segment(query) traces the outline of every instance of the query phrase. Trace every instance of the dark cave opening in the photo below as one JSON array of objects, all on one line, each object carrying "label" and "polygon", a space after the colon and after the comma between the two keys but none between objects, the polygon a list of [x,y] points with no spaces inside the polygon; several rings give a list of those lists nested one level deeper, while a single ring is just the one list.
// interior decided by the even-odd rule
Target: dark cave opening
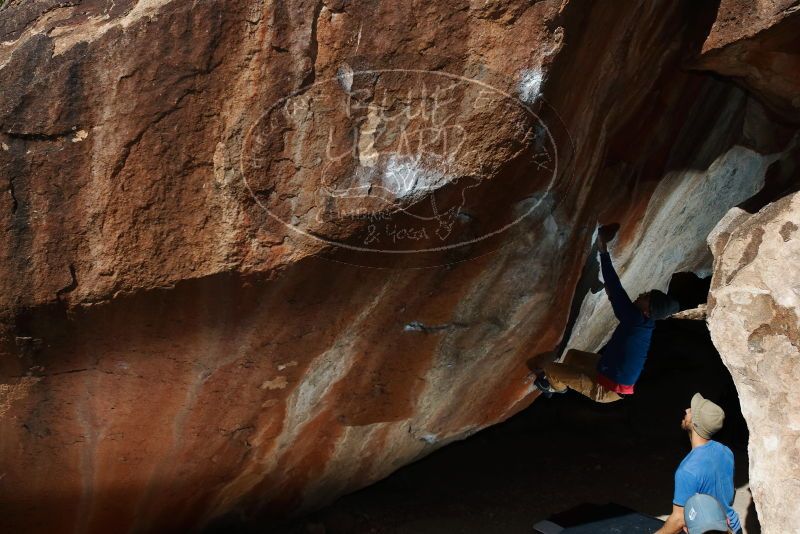
[{"label": "dark cave opening", "polygon": [[[680,422],[692,395],[698,391],[726,409],[725,426],[714,438],[731,448],[736,458],[736,506],[748,534],[761,532],[748,489],[747,430],[733,381],[715,349],[704,321],[669,319],[657,324],[648,360],[635,395],[613,404],[596,404],[574,392],[534,402],[528,409],[463,441],[449,445],[377,483],[339,499],[325,509],[279,524],[219,523],[208,532],[271,532],[282,534],[497,533],[530,532],[537,521],[584,503],[604,504],[612,502],[655,517],[667,515],[671,509],[674,470],[691,447]],[[673,277],[669,291],[686,310],[705,301],[711,279],[680,272]]]}]

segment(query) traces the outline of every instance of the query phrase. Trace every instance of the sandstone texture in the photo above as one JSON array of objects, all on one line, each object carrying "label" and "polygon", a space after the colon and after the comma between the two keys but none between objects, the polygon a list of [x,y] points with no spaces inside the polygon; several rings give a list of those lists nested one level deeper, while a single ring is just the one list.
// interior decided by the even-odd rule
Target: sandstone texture
[{"label": "sandstone texture", "polygon": [[800,226],[800,194],[796,193],[768,205],[754,215],[735,208],[730,211],[708,238],[715,257],[708,321],[713,340],[735,381],[749,430],[750,486],[764,533],[793,532],[800,521],[800,511],[794,504],[800,501],[800,392],[797,386],[800,374],[800,240],[797,233]]},{"label": "sandstone texture", "polygon": [[694,67],[711,70],[726,76],[751,89],[766,103],[784,118],[797,122],[800,118],[800,21],[800,3],[796,0],[772,0],[749,2],[737,0],[722,0],[712,29],[702,48],[702,53],[695,63]]},{"label": "sandstone texture", "polygon": [[[779,112],[795,104],[767,82],[734,83],[696,68],[720,23],[715,5],[676,0],[371,2],[343,0],[115,0],[7,0],[0,9],[0,530],[12,532],[140,532],[200,529],[225,515],[277,518],[329,502],[451,442],[511,416],[534,400],[526,361],[563,343],[596,350],[612,331],[611,310],[598,292],[592,241],[597,222],[619,221],[623,228],[612,252],[629,292],[665,286],[676,271],[711,272],[706,236],[731,207],[785,188],[798,164],[796,124]],[[722,52],[740,42],[758,49],[760,40],[729,32]],[[764,32],[792,23],[790,15],[768,15]],[[793,63],[774,62],[768,72],[791,80]]]}]

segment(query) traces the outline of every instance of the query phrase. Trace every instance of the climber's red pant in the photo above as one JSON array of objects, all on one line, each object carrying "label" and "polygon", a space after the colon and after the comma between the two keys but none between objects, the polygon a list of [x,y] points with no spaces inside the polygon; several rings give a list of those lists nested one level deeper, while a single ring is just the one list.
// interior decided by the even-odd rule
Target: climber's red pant
[{"label": "climber's red pant", "polygon": [[598,382],[597,364],[601,355],[593,353],[570,349],[566,354],[562,363],[553,362],[544,365],[544,370],[547,378],[553,388],[560,391],[568,387],[593,400],[600,403],[608,403],[623,399],[619,394],[608,389]]}]

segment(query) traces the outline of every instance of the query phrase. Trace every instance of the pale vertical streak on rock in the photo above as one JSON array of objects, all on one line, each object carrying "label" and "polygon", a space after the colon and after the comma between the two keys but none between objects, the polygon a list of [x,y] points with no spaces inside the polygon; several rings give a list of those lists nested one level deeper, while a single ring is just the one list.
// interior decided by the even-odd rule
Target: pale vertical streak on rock
[{"label": "pale vertical streak on rock", "polygon": [[403,426],[405,422],[393,422],[389,423],[379,423],[363,426],[350,426],[346,427],[338,443],[339,452],[346,450],[351,454],[339,454],[333,455],[325,467],[325,471],[317,479],[317,484],[313,487],[307,487],[304,492],[303,500],[307,502],[329,502],[339,495],[348,487],[352,487],[350,476],[360,471],[365,464],[380,453],[380,449],[376,449],[373,440],[376,434],[383,430],[393,426]]},{"label": "pale vertical streak on rock", "polygon": [[248,466],[243,467],[238,476],[230,481],[218,492],[214,501],[210,507],[205,519],[210,519],[224,513],[230,506],[256,486],[266,474],[274,471],[308,422],[312,420],[317,407],[325,403],[327,395],[340,380],[345,377],[357,360],[355,353],[349,350],[352,344],[358,341],[358,332],[363,323],[367,320],[389,290],[393,288],[393,282],[397,275],[395,274],[386,277],[380,291],[376,292],[372,300],[365,305],[349,326],[334,342],[329,349],[317,356],[308,366],[309,371],[304,376],[302,381],[295,386],[286,402],[286,410],[281,434],[271,441],[265,443],[263,432],[256,433],[251,441],[255,449]]},{"label": "pale vertical streak on rock", "polygon": [[[177,465],[177,457],[184,445],[185,434],[184,429],[186,421],[192,414],[203,387],[216,371],[234,362],[243,356],[254,341],[249,337],[239,343],[232,344],[222,336],[216,327],[197,333],[197,338],[194,344],[199,360],[194,367],[195,376],[186,391],[184,399],[172,420],[172,442],[168,451],[164,453],[152,472],[143,495],[136,504],[137,513],[133,516],[139,518],[137,527],[146,532],[150,526],[147,510],[155,497],[153,487],[159,477],[169,478]],[[251,324],[247,330],[251,336],[261,330],[257,321],[272,303],[267,299],[259,306],[258,311],[251,316]]]},{"label": "pale vertical streak on rock", "polygon": [[[357,488],[369,480],[379,480],[387,476],[400,466],[408,464],[430,450],[430,446],[419,439],[409,431],[410,421],[385,422],[362,426],[347,426],[339,442],[339,453],[347,452],[350,454],[335,454],[326,466],[325,472],[319,477],[317,485],[308,487],[304,493],[304,502],[329,502],[349,488]],[[356,480],[351,479],[354,473],[359,473],[363,478]],[[439,446],[445,445],[448,441],[443,441]]]},{"label": "pale vertical streak on rock", "polygon": [[86,391],[86,397],[76,404],[76,415],[82,429],[85,440],[80,446],[81,497],[76,512],[77,533],[82,534],[90,532],[92,515],[97,487],[97,443],[102,437],[105,425],[99,425],[93,413],[94,395],[94,387],[89,386],[98,380],[96,373],[85,373],[84,378],[87,384]]}]

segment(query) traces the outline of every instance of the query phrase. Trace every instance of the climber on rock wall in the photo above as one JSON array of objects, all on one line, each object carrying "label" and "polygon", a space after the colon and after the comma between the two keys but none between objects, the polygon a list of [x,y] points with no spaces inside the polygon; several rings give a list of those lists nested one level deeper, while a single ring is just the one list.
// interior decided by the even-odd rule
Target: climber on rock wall
[{"label": "climber on rock wall", "polygon": [[623,395],[634,394],[634,386],[644,366],[656,320],[663,319],[678,311],[678,303],[660,290],[653,290],[639,295],[635,301],[631,301],[614,270],[606,244],[613,239],[619,226],[600,226],[597,241],[602,272],[606,292],[619,323],[610,340],[599,354],[573,349],[568,350],[562,362],[547,362],[534,381],[535,386],[549,397],[553,393],[564,393],[571,388],[597,402],[604,403],[620,400]]},{"label": "climber on rock wall", "polygon": [[[684,508],[690,505],[689,501],[696,494],[710,495],[723,506],[730,530],[737,534],[741,534],[742,529],[739,517],[732,507],[735,492],[734,479],[734,459],[732,451],[724,445],[711,439],[714,434],[722,428],[725,415],[721,407],[711,401],[704,398],[700,393],[695,393],[681,423],[681,428],[688,432],[692,449],[676,469],[673,503],[673,510],[663,527],[654,534],[677,534],[684,531],[686,525]],[[695,532],[708,532],[698,528]],[[692,525],[687,530],[693,532]]]}]

